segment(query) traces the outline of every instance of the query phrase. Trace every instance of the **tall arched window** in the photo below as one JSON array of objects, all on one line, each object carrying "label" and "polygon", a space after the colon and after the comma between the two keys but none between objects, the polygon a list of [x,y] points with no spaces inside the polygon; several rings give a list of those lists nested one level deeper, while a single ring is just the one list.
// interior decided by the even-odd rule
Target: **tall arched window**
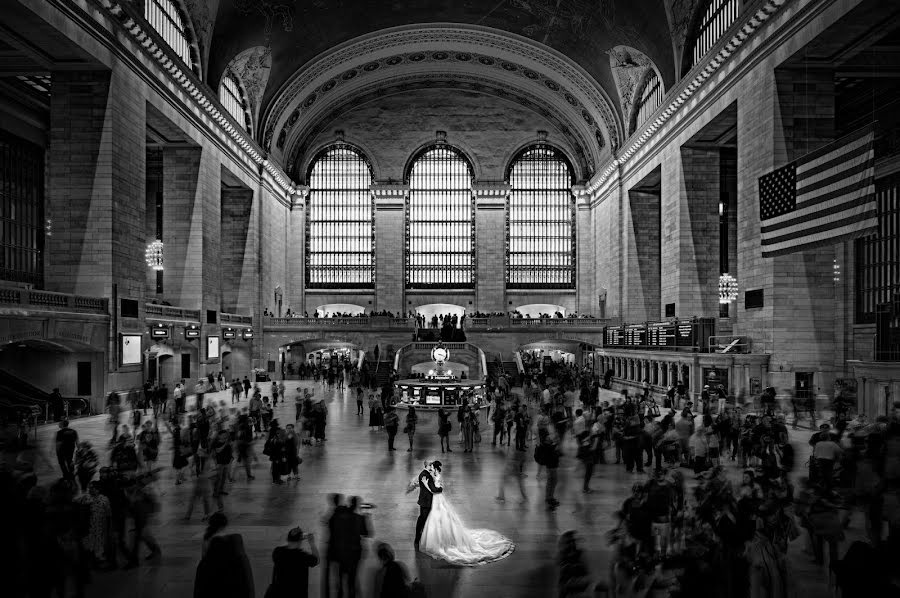
[{"label": "tall arched window", "polygon": [[408,174],[410,188],[407,213],[407,239],[406,280],[408,288],[464,288],[474,286],[475,264],[473,246],[474,200],[472,191],[473,171],[467,159],[457,150],[447,145],[438,145],[426,149],[414,160]]},{"label": "tall arched window", "polygon": [[371,191],[373,177],[370,165],[361,152],[349,145],[341,143],[327,147],[318,154],[311,164],[308,176],[310,191],[307,204],[306,261],[306,286],[310,288],[374,288],[374,203]]},{"label": "tall arched window", "polygon": [[507,230],[507,288],[575,288],[575,200],[571,190],[574,172],[561,152],[546,144],[537,144],[524,149],[514,158],[509,169],[508,179],[511,186],[509,198]]},{"label": "tall arched window", "polygon": [[173,0],[145,0],[145,19],[159,34],[170,48],[181,58],[183,62],[197,74],[197,62],[192,54],[190,38],[181,11]]},{"label": "tall arched window", "polygon": [[251,126],[251,120],[249,116],[249,106],[240,84],[233,72],[229,70],[222,79],[219,89],[219,99],[223,106],[234,119],[245,128],[248,134],[252,135]]},{"label": "tall arched window", "polygon": [[631,132],[633,133],[655,112],[662,102],[663,94],[663,90],[661,82],[655,70],[651,68],[648,73],[644,81],[638,101],[635,107],[635,114]]},{"label": "tall arched window", "polygon": [[706,54],[719,40],[725,32],[736,20],[740,9],[739,0],[708,0],[694,37],[690,68],[696,66]]}]

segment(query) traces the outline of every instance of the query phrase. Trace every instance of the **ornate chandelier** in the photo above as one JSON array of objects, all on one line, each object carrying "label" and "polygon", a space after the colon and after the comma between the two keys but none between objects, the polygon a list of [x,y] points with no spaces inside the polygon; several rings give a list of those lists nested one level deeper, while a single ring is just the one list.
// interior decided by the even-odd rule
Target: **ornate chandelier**
[{"label": "ornate chandelier", "polygon": [[729,304],[738,298],[738,284],[736,279],[728,273],[724,273],[720,275],[718,286],[719,302],[721,304]]},{"label": "ornate chandelier", "polygon": [[145,252],[145,259],[147,266],[156,271],[161,271],[164,269],[163,246],[163,242],[157,239],[149,244],[148,245]]}]

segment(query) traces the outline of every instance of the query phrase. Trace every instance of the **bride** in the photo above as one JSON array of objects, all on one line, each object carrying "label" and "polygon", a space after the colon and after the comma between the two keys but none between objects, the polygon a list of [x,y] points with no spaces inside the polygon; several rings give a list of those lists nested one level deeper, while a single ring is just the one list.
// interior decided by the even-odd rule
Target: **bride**
[{"label": "bride", "polygon": [[[510,555],[515,550],[515,545],[510,539],[495,531],[486,529],[469,529],[465,527],[456,511],[446,498],[446,493],[441,492],[433,495],[432,507],[422,532],[420,550],[433,558],[442,559],[454,565],[472,566],[484,564],[502,559]],[[430,464],[430,470],[434,478],[434,486],[443,488],[440,462]]]}]

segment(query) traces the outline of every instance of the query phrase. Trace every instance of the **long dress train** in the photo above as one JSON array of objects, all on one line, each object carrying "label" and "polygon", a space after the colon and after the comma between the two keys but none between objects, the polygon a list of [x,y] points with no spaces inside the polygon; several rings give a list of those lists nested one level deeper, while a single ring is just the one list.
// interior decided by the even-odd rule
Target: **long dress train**
[{"label": "long dress train", "polygon": [[443,493],[433,495],[432,509],[426,522],[421,537],[420,550],[431,557],[444,560],[454,565],[471,566],[485,564],[505,558],[514,552],[515,545],[510,539],[493,530],[483,529],[467,529],[456,512]]}]

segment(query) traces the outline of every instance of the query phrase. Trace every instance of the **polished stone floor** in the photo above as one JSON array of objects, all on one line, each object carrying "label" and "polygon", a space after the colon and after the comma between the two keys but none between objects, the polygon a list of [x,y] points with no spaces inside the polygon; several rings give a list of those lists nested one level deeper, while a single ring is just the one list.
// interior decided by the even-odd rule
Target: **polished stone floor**
[{"label": "polished stone floor", "polygon": [[[315,532],[321,551],[327,538],[323,524],[329,492],[357,495],[376,506],[370,512],[376,541],[386,541],[395,548],[398,560],[426,585],[429,598],[548,598],[556,595],[555,547],[559,534],[568,529],[579,530],[593,575],[599,580],[604,577],[610,555],[604,535],[612,526],[612,515],[641,475],[626,473],[622,465],[598,465],[593,483],[594,494],[581,494],[580,468],[573,457],[575,447],[567,445],[561,465],[557,496],[562,505],[552,513],[543,508],[543,487],[532,459],[527,460],[529,502],[521,506],[512,487],[507,488],[507,503],[499,504],[493,500],[509,448],[492,447],[488,437],[471,453],[463,453],[454,440],[454,453],[441,456],[435,421],[420,419],[414,450],[408,453],[405,434],[397,437],[398,452],[388,453],[385,434],[368,430],[368,414],[357,416],[355,398],[348,393],[325,392],[319,384],[315,393],[326,398],[328,409],[327,441],[320,447],[302,447],[301,481],[278,486],[271,484],[266,460],[255,467],[256,480],[247,482],[239,469],[224,501],[232,532],[241,532],[253,569],[258,597],[263,595],[271,575],[271,550],[284,541],[287,530],[296,525]],[[157,484],[162,504],[151,530],[164,549],[161,560],[142,563],[140,569],[96,574],[88,596],[143,598],[155,597],[178,598],[191,596],[204,527],[197,509],[191,522],[182,521],[193,484],[174,485],[174,471],[166,467]],[[478,568],[456,568],[415,553],[412,544],[417,513],[416,494],[404,494],[405,486],[427,457],[439,457],[444,464],[446,492],[469,526],[494,528],[512,538],[517,545],[514,555],[502,561]],[[826,570],[813,564],[799,539],[789,548],[794,580],[805,598],[829,597]],[[97,447],[105,447],[108,434],[105,416],[76,420],[71,426]],[[39,445],[48,459],[38,459],[36,469],[42,482],[57,475],[51,446],[55,425],[38,430]],[[365,596],[369,596],[376,561],[370,549],[361,577]],[[808,458],[808,431],[792,432],[800,465]],[[284,424],[293,420],[294,405],[279,403],[275,416]],[[160,464],[171,464],[170,437],[164,431]],[[319,596],[319,567],[311,572],[310,596]],[[857,514],[850,535],[858,535],[863,523]],[[312,382],[291,382],[287,390],[291,398],[297,385],[312,386]],[[727,467],[737,481],[741,472],[730,462]],[[231,401],[224,392],[206,396]]]}]

